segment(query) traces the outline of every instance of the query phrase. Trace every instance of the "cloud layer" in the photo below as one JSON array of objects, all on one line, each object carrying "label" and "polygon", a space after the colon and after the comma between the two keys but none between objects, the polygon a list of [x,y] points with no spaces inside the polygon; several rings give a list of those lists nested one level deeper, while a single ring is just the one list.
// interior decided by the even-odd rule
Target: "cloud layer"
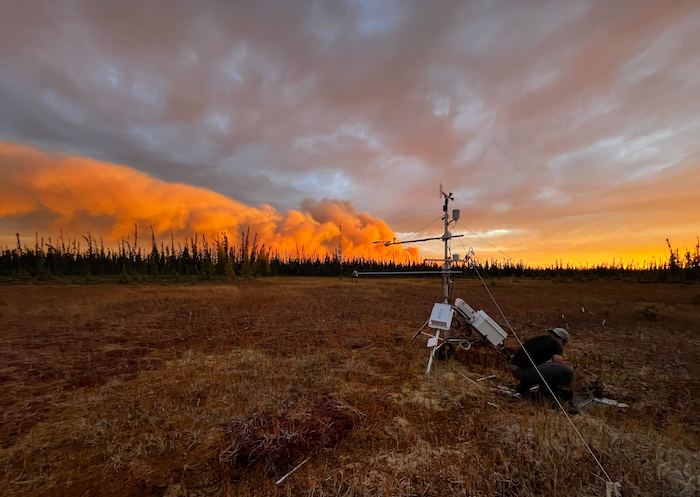
[{"label": "cloud layer", "polygon": [[107,244],[132,237],[136,223],[142,230],[152,228],[157,236],[170,238],[171,231],[177,237],[192,237],[196,233],[213,239],[225,232],[236,241],[240,232],[249,228],[259,241],[284,256],[319,256],[334,255],[339,243],[339,224],[343,230],[343,255],[378,259],[415,260],[418,253],[371,242],[390,239],[395,236],[384,221],[368,214],[355,212],[350,203],[331,199],[307,200],[302,210],[289,210],[283,213],[268,205],[250,207],[218,193],[184,184],[168,183],[125,166],[106,163],[79,157],[48,154],[12,144],[0,143],[0,216],[6,224],[14,220],[19,226],[30,220],[37,229],[42,229],[42,235],[56,234],[60,231],[73,236],[91,232],[95,237],[103,235]]},{"label": "cloud layer", "polygon": [[[307,198],[343,198],[383,219],[400,232],[411,232],[432,217],[438,182],[453,190],[467,226],[485,235],[509,256],[541,262],[562,258],[579,262],[644,257],[662,252],[665,236],[689,245],[697,235],[698,195],[691,190],[700,175],[700,8],[694,0],[676,2],[534,1],[524,2],[357,0],[323,2],[301,1],[212,2],[158,1],[140,3],[73,1],[41,3],[6,0],[0,33],[0,139],[130,166],[163,181],[204,187],[248,205],[268,204],[278,212],[296,208]],[[487,254],[500,255],[477,239],[466,241]]]}]

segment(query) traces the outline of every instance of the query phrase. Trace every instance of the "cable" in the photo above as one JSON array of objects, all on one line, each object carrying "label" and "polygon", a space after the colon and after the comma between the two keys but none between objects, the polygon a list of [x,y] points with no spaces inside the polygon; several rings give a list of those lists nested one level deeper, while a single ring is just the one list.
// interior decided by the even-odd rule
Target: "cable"
[{"label": "cable", "polygon": [[561,411],[569,422],[580,439],[607,479],[606,484],[611,488],[617,489],[619,484],[613,481],[594,452],[578,429],[569,415],[563,407],[557,396],[554,393],[551,387],[544,377],[525,347],[503,312],[500,306],[491,292],[474,264],[472,266],[491,299],[497,308],[502,318],[516,339],[518,343],[537,372],[540,378],[547,388],[550,394],[555,401]]},{"label": "cable", "polygon": [[442,216],[438,216],[440,217],[434,219],[427,223],[423,226],[406,236],[402,239],[398,241],[399,243],[404,242],[409,238],[414,235],[418,233],[422,230],[426,228],[431,224],[440,219],[442,219]]},{"label": "cable", "polygon": [[459,224],[459,226],[468,231],[489,245],[494,249],[503,255],[506,260],[511,259],[513,259],[512,258],[508,256],[500,249],[487,240],[458,221],[456,221],[455,224]]}]

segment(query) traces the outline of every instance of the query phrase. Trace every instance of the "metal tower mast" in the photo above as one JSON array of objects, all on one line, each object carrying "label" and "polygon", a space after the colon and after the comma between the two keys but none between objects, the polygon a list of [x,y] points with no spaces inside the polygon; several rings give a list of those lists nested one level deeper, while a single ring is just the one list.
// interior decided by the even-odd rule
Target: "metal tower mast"
[{"label": "metal tower mast", "polygon": [[[444,232],[441,238],[444,243],[444,258],[442,275],[443,279],[443,303],[448,304],[450,299],[450,292],[452,281],[450,277],[451,273],[452,262],[450,256],[449,243],[452,237],[452,235],[449,230],[450,218],[448,208],[450,200],[454,200],[452,193],[446,194],[440,188],[440,192],[444,199],[443,210],[444,214],[442,218],[444,222]],[[458,211],[456,211],[452,214],[456,214],[459,217]]]}]

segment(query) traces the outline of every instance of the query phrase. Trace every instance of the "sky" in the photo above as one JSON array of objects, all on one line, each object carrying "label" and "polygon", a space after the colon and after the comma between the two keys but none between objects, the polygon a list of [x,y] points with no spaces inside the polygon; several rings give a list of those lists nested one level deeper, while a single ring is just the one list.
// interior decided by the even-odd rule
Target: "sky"
[{"label": "sky", "polygon": [[464,254],[470,246],[483,258],[509,258],[541,265],[561,261],[579,264],[621,261],[638,263],[666,257],[665,238],[681,249],[694,247],[700,230],[700,8],[698,1],[406,1],[374,0],[322,1],[58,1],[52,2],[0,0],[0,227],[0,243],[11,245],[17,231],[24,236],[92,233],[113,241],[131,234],[134,223],[163,237],[239,232],[249,225],[265,243],[287,252],[323,253],[336,250],[340,223],[347,255],[414,258],[434,255],[439,246],[420,246],[421,254],[371,243],[376,240],[440,234],[439,184],[453,193],[462,218],[451,231],[467,235],[452,242],[452,250]]}]

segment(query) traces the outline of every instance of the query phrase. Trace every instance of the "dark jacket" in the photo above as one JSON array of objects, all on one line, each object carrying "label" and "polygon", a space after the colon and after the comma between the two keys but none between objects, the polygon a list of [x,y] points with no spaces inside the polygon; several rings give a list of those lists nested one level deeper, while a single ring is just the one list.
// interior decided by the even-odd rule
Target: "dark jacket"
[{"label": "dark jacket", "polygon": [[526,340],[521,348],[516,352],[511,360],[511,364],[526,369],[533,367],[523,348],[524,347],[535,363],[538,366],[552,359],[553,355],[563,355],[563,350],[562,345],[555,338],[548,334],[534,337]]}]

